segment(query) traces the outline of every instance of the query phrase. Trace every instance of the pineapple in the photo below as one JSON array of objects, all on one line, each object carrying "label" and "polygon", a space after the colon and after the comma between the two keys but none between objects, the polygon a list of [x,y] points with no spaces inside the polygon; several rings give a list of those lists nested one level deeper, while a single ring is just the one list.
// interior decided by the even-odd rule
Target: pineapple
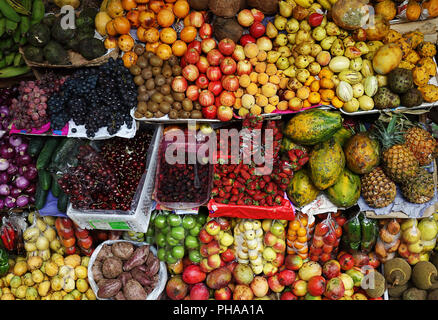
[{"label": "pineapple", "polygon": [[396,194],[396,187],[395,183],[388,178],[381,167],[375,167],[370,173],[366,174],[361,177],[361,192],[364,199],[369,206],[375,208],[380,208],[385,207],[389,205],[394,201]]},{"label": "pineapple", "polygon": [[415,126],[408,129],[404,137],[405,139],[405,145],[411,150],[418,161],[420,166],[428,165],[438,154],[438,144],[434,137],[427,131],[419,127]]},{"label": "pineapple", "polygon": [[421,204],[429,201],[433,198],[435,190],[432,173],[429,173],[425,168],[419,168],[416,175],[401,186],[401,190],[403,195],[409,202]]},{"label": "pineapple", "polygon": [[391,180],[397,183],[402,183],[415,176],[417,170],[419,166],[419,164],[413,153],[404,143],[404,132],[400,121],[399,123],[400,116],[394,115],[386,128],[384,127],[383,122],[378,121],[376,125],[376,137],[381,143],[383,151],[382,155],[383,161],[383,168],[385,172]]}]

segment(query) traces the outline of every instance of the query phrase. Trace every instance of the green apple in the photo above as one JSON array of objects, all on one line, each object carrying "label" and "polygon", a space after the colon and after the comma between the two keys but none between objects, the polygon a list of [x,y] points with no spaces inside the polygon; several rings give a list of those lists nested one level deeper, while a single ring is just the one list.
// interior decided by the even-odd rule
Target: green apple
[{"label": "green apple", "polygon": [[421,253],[423,250],[424,249],[423,244],[421,241],[417,241],[417,242],[409,244],[408,243],[408,248],[409,252],[414,253]]},{"label": "green apple", "polygon": [[274,260],[275,259],[277,254],[276,253],[271,247],[265,247],[262,254],[264,259],[269,262]]},{"label": "green apple", "polygon": [[426,218],[428,219],[423,219],[419,222],[418,227],[421,233],[421,240],[428,241],[435,239],[438,233],[438,226],[437,222],[433,219]]}]

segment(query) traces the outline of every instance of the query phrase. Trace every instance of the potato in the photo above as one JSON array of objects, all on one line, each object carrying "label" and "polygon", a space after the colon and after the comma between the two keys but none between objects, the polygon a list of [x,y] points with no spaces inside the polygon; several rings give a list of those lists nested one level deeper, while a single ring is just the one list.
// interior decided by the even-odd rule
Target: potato
[{"label": "potato", "polygon": [[102,261],[109,257],[111,257],[113,256],[111,248],[112,247],[106,244],[104,245],[103,245],[96,258],[96,261]]},{"label": "potato", "polygon": [[122,287],[122,284],[120,280],[116,279],[108,279],[103,285],[99,286],[99,290],[98,291],[97,296],[101,298],[110,298],[114,296],[119,292]]},{"label": "potato", "polygon": [[121,280],[123,286],[125,286],[128,280],[132,279],[133,278],[130,272],[123,272],[119,275],[118,279]]},{"label": "potato", "polygon": [[130,258],[134,251],[134,247],[132,243],[126,242],[116,242],[118,243],[114,243],[111,247],[112,254],[117,257],[123,260],[127,260]]},{"label": "potato", "polygon": [[144,264],[147,260],[150,251],[149,249],[149,245],[143,245],[143,246],[136,248],[130,259],[124,263],[123,268],[124,271],[129,271],[140,265]]},{"label": "potato", "polygon": [[126,300],[126,299],[122,291],[119,291],[115,297],[113,298],[116,300]]},{"label": "potato", "polygon": [[138,281],[132,279],[127,282],[127,283],[123,288],[123,293],[127,300],[146,300],[147,296],[147,295],[144,289]]},{"label": "potato", "polygon": [[101,268],[102,267],[102,263],[98,261],[97,261],[93,264],[92,269],[92,273],[94,280],[96,283],[102,279],[104,278]]},{"label": "potato", "polygon": [[116,257],[110,257],[106,259],[105,259],[102,265],[102,272],[105,278],[114,279],[112,278],[117,278],[123,271],[123,264],[120,258]]},{"label": "potato", "polygon": [[243,27],[237,22],[236,18],[228,18],[216,17],[216,18],[213,24],[214,35],[218,41],[219,41],[225,38],[230,38],[236,43],[238,43],[243,33]]}]

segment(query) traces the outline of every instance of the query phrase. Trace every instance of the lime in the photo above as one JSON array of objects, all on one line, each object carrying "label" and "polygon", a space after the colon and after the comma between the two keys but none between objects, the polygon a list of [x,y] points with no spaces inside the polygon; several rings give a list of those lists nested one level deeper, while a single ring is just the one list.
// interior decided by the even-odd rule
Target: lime
[{"label": "lime", "polygon": [[185,251],[183,246],[181,245],[179,245],[172,248],[172,256],[178,259],[182,259],[184,257]]},{"label": "lime", "polygon": [[194,227],[189,230],[189,234],[193,236],[197,237],[200,232],[202,228],[202,225],[200,224],[196,224]]},{"label": "lime", "polygon": [[179,215],[173,214],[169,214],[167,218],[167,221],[170,226],[175,227],[181,225],[182,221],[181,217]]},{"label": "lime", "polygon": [[163,228],[161,230],[162,233],[166,234],[170,232],[171,228],[170,226],[166,224],[167,225]]},{"label": "lime", "polygon": [[176,239],[172,237],[172,236],[169,232],[166,237],[167,244],[169,244],[171,246],[175,246],[179,244],[179,240]]},{"label": "lime", "polygon": [[166,261],[166,250],[164,248],[160,248],[159,250],[158,248],[157,255],[158,259],[161,261]]},{"label": "lime", "polygon": [[165,227],[167,225],[167,221],[165,216],[161,215],[160,215],[156,217],[154,223],[157,228],[161,229]]},{"label": "lime", "polygon": [[207,217],[207,216],[203,214],[198,214],[196,218],[197,222],[203,226],[205,224]]},{"label": "lime", "polygon": [[185,246],[190,249],[194,249],[199,247],[199,242],[196,236],[188,235],[185,239]]},{"label": "lime", "polygon": [[201,261],[202,257],[199,251],[197,250],[190,250],[189,255],[190,262],[191,261],[195,263],[199,263]]},{"label": "lime", "polygon": [[172,253],[169,251],[167,251],[166,254],[166,262],[169,264],[173,264],[177,262],[178,260],[177,258],[173,257]]},{"label": "lime", "polygon": [[171,232],[170,233],[172,237],[178,240],[180,240],[184,239],[185,235],[185,231],[183,227],[178,226],[176,227],[171,228]]},{"label": "lime", "polygon": [[162,233],[157,233],[155,237],[155,241],[158,247],[164,247],[166,244],[166,236]]},{"label": "lime", "polygon": [[186,215],[183,219],[182,224],[184,228],[189,230],[195,226],[196,225],[196,221],[194,217],[191,215]]}]

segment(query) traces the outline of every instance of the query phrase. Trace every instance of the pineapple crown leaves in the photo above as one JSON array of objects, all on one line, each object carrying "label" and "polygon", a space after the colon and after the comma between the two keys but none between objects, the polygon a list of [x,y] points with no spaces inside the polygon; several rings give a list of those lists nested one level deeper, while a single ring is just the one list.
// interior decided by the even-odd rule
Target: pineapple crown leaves
[{"label": "pineapple crown leaves", "polygon": [[379,119],[375,124],[374,130],[371,135],[381,143],[383,149],[386,150],[393,146],[397,144],[403,144],[405,141],[404,136],[405,132],[404,127],[404,123],[406,119],[403,120],[403,116],[399,114],[393,114],[387,126],[385,128],[385,120]]}]

